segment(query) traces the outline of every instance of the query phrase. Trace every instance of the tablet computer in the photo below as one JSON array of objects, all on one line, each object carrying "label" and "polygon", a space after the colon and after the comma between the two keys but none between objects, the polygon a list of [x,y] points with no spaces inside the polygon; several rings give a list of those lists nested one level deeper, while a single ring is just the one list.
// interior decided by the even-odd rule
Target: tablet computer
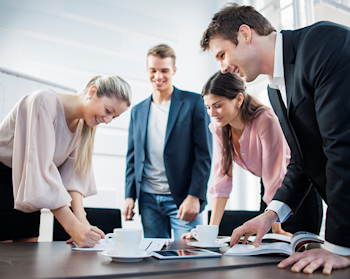
[{"label": "tablet computer", "polygon": [[221,257],[222,255],[223,254],[204,249],[181,249],[177,250],[163,250],[155,252],[154,252],[153,256],[159,259],[179,259],[198,258],[204,258]]}]

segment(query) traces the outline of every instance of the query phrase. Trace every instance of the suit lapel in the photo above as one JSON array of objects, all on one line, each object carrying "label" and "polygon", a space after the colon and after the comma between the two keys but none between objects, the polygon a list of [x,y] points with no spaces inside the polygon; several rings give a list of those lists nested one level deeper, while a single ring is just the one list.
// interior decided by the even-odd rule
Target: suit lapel
[{"label": "suit lapel", "polygon": [[287,111],[283,102],[280,91],[272,88],[268,87],[268,93],[270,100],[272,106],[275,112],[278,117],[286,139],[292,152],[294,158],[299,164],[299,165],[303,167],[303,160],[301,150],[299,144],[292,126],[289,120],[287,115]]},{"label": "suit lapel", "polygon": [[292,64],[285,64],[284,66],[284,70],[287,75],[285,75],[286,94],[287,96],[287,113],[288,117],[289,117],[291,109],[291,101],[293,94],[293,90],[294,72],[294,65]]},{"label": "suit lapel", "polygon": [[183,102],[182,100],[183,98],[181,91],[174,87],[174,90],[172,95],[170,109],[169,114],[167,127],[164,145],[164,148],[166,145],[168,140],[175,123],[178,116],[180,110],[182,106]]},{"label": "suit lapel", "polygon": [[287,100],[287,115],[289,116],[291,105],[291,100],[293,95],[294,69],[295,65],[294,62],[295,56],[293,48],[292,33],[291,31],[282,31],[283,41],[283,57],[284,71],[285,81]]},{"label": "suit lapel", "polygon": [[137,121],[138,124],[139,122],[140,136],[142,138],[138,139],[140,140],[143,147],[145,147],[141,150],[145,150],[146,146],[146,135],[148,120],[149,116],[149,112],[152,99],[152,96],[149,97],[149,98],[145,100],[145,101],[142,105],[139,110],[139,118]]}]

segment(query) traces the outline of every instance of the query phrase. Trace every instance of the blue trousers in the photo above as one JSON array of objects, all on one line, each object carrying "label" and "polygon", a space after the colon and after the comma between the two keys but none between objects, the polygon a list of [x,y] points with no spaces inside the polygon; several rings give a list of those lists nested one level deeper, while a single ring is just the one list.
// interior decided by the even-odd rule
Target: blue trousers
[{"label": "blue trousers", "polygon": [[196,220],[190,222],[181,220],[176,218],[178,212],[178,208],[170,194],[153,194],[141,191],[140,196],[139,203],[141,215],[141,219],[144,231],[144,237],[161,238],[171,238],[171,229],[175,230],[174,231],[174,238],[179,239],[184,233],[188,233],[191,229],[196,227],[196,225],[202,225],[202,213],[199,213]]}]

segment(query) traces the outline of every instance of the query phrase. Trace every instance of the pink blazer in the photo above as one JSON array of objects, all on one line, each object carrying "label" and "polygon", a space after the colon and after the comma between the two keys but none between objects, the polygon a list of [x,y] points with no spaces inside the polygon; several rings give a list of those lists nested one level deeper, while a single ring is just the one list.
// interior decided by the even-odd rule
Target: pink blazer
[{"label": "pink blazer", "polygon": [[[272,110],[267,109],[251,122],[246,123],[243,133],[239,140],[241,156],[242,160],[238,155],[236,149],[233,155],[233,161],[243,168],[249,171],[263,180],[265,191],[263,199],[266,204],[269,204],[278,189],[281,185],[287,170],[290,158],[290,150],[281,128],[277,117]],[[210,187],[210,192],[214,198],[219,197],[228,197],[232,189],[232,178],[222,173],[222,140],[221,129],[214,121],[208,126],[213,135],[215,156],[213,165],[214,171],[214,184]],[[261,107],[257,112],[262,109]]]}]

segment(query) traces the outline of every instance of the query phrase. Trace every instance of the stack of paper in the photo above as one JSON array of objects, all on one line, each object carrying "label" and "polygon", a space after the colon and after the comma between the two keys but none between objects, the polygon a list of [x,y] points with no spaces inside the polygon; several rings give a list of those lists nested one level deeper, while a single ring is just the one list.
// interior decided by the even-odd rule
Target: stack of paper
[{"label": "stack of paper", "polygon": [[[167,246],[174,241],[173,239],[157,238],[142,238],[138,250],[147,251],[159,251],[165,246]],[[73,241],[73,243],[76,247],[72,249],[74,250],[91,251],[107,251],[115,249],[104,240],[106,239],[102,239],[101,238],[100,243],[96,244],[93,248],[79,248]]]}]

